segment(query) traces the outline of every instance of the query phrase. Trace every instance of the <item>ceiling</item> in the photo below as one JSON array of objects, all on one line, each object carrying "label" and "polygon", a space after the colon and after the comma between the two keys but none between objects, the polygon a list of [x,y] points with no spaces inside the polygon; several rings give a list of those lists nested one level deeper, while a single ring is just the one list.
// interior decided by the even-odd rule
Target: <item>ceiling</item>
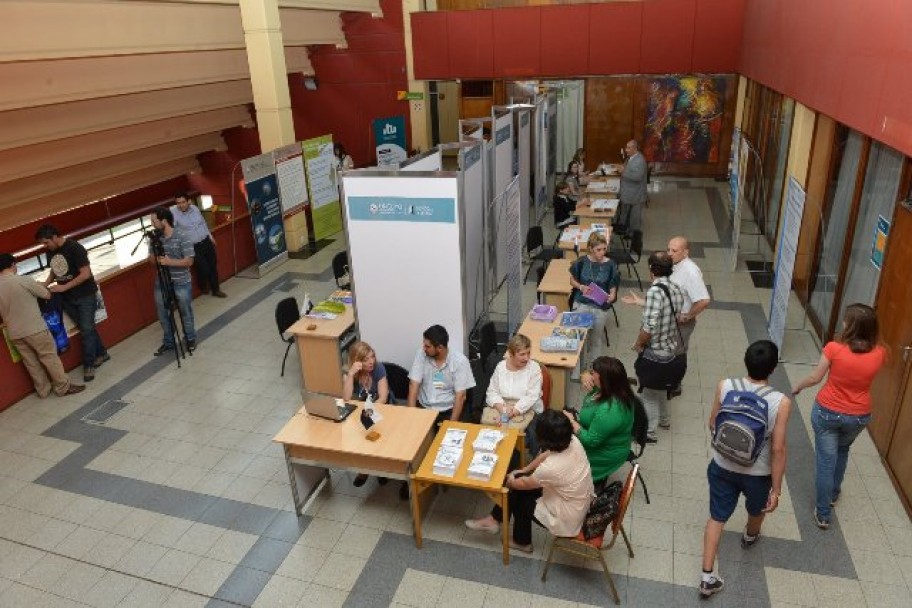
[{"label": "ceiling", "polygon": [[[239,126],[252,126],[252,93],[239,0],[184,0],[180,1],[98,0],[73,1],[5,0],[0,29],[0,137],[0,231],[107,197],[199,170],[197,154],[225,148],[222,131]],[[380,13],[379,0],[278,0],[287,71],[313,74],[306,46],[319,44],[346,45],[339,11]]]}]

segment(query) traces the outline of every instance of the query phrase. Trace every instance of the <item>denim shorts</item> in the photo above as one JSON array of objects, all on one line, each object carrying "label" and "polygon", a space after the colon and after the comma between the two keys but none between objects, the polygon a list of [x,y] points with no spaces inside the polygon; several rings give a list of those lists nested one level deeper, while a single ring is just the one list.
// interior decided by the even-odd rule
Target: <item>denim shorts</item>
[{"label": "denim shorts", "polygon": [[737,505],[740,494],[744,494],[746,509],[751,516],[756,516],[761,514],[767,503],[771,486],[771,475],[756,476],[729,471],[719,466],[713,459],[706,470],[709,483],[710,505],[710,516],[714,521],[725,522],[731,517]]}]

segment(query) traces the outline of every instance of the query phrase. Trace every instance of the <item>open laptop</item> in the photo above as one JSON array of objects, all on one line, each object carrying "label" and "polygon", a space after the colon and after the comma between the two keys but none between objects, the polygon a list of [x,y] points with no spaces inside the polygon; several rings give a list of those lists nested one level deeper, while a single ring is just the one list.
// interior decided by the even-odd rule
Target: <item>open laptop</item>
[{"label": "open laptop", "polygon": [[336,404],[336,398],[322,395],[317,395],[307,399],[304,405],[307,413],[311,415],[332,420],[336,422],[340,422],[346,419],[351,413],[358,408],[354,405],[346,403],[341,406]]}]

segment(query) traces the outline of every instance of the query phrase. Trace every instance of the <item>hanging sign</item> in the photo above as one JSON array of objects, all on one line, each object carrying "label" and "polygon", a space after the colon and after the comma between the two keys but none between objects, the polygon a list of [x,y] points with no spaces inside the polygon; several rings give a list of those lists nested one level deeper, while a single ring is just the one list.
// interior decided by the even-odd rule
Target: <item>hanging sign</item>
[{"label": "hanging sign", "polygon": [[419,101],[424,99],[424,92],[402,91],[397,91],[397,101],[408,101],[417,100]]}]

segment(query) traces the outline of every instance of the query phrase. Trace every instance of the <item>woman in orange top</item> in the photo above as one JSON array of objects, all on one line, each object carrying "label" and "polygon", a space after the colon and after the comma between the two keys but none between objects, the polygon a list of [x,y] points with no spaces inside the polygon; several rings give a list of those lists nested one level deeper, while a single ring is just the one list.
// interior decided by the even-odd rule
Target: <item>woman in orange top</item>
[{"label": "woman in orange top", "polygon": [[816,504],[815,517],[817,526],[823,530],[830,526],[831,508],[839,498],[851,445],[871,419],[870,388],[874,378],[886,360],[887,350],[878,343],[878,324],[875,312],[871,307],[863,304],[851,304],[845,311],[842,333],[837,340],[826,344],[819,362],[811,374],[796,385],[792,392],[797,395],[803,389],[817,384],[826,376],[826,383],[817,395],[811,417],[815,438],[816,466]]}]

